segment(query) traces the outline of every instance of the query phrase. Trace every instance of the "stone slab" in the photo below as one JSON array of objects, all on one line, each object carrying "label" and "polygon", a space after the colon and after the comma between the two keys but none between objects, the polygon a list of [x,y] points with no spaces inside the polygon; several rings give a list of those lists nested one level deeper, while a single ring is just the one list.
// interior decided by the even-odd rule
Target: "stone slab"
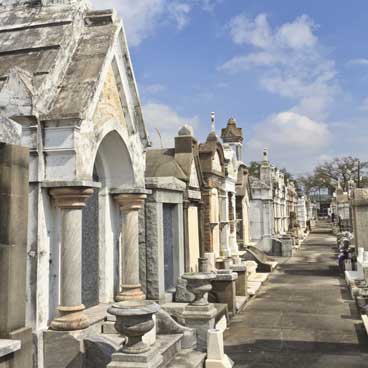
[{"label": "stone slab", "polygon": [[251,296],[255,296],[258,292],[260,289],[262,285],[262,283],[257,281],[248,281],[248,295]]},{"label": "stone slab", "polygon": [[257,273],[250,275],[248,278],[248,282],[260,282],[262,285],[266,280],[267,282],[268,276],[269,278],[269,273]]},{"label": "stone slab", "polygon": [[179,352],[176,356],[172,363],[170,364],[170,368],[203,368],[204,361],[206,357],[206,353],[190,350],[184,350],[180,352]]},{"label": "stone slab", "polygon": [[365,330],[368,336],[368,315],[362,315],[362,319]]},{"label": "stone slab", "polygon": [[248,300],[248,296],[236,296],[236,311],[237,313],[241,312],[244,308]]},{"label": "stone slab", "polygon": [[21,349],[21,341],[17,340],[14,340],[0,339],[0,358],[13,353]]}]

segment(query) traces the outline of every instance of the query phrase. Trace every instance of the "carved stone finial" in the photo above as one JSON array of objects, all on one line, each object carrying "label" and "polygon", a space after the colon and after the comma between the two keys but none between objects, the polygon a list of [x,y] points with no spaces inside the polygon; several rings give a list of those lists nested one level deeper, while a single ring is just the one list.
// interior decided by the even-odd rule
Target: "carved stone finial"
[{"label": "carved stone finial", "polygon": [[228,122],[228,126],[231,125],[237,126],[236,125],[236,119],[234,117],[230,117],[232,118],[229,118]]},{"label": "carved stone finial", "polygon": [[215,112],[212,112],[211,115],[211,132],[215,132]]}]

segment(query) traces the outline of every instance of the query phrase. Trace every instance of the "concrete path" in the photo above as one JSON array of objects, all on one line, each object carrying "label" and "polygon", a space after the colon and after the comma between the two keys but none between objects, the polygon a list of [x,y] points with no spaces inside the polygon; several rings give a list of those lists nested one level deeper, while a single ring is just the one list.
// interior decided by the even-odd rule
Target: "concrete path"
[{"label": "concrete path", "polygon": [[349,295],[343,279],[339,274],[337,266],[336,239],[324,228],[320,228],[312,233],[297,254],[282,264],[265,285],[255,299],[250,302],[244,312],[234,318],[225,334],[225,351],[236,363],[236,367],[259,368],[320,368],[345,368],[368,367],[368,339],[355,305]]}]

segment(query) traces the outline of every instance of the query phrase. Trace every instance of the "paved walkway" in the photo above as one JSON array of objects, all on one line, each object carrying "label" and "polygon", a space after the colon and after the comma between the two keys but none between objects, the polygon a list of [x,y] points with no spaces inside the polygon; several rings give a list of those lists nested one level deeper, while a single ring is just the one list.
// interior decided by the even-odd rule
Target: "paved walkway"
[{"label": "paved walkway", "polygon": [[250,302],[245,311],[233,319],[229,329],[225,334],[225,351],[236,363],[236,367],[259,368],[345,368],[368,367],[368,340],[354,302],[350,298],[343,279],[339,274],[336,260],[337,256],[335,248],[336,239],[321,228],[312,233],[297,254],[279,266],[279,270],[274,273],[255,299]]}]

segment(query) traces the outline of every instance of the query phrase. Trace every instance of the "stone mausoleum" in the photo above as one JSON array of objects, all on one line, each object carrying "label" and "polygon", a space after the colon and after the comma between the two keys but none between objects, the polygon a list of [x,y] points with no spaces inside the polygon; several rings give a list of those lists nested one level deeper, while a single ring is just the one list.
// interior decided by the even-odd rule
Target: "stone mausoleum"
[{"label": "stone mausoleum", "polygon": [[[215,113],[211,117],[212,127],[205,142],[199,144],[190,126],[185,125],[178,131],[174,147],[150,150],[137,87],[122,22],[114,10],[93,10],[88,0],[3,0],[0,4],[0,211],[0,266],[4,275],[0,282],[0,368],[29,368],[74,368],[175,367],[184,360],[193,368],[202,367],[207,357],[207,367],[232,366],[222,351],[214,351],[214,346],[223,346],[222,335],[228,320],[242,309],[249,297],[248,288],[252,283],[253,296],[277,264],[265,257],[289,230],[291,214],[297,210],[297,195],[280,170],[271,165],[265,151],[258,178],[250,178],[247,166],[243,162],[243,131],[231,117],[218,138],[215,128]],[[264,275],[257,273],[256,268],[263,265]],[[252,252],[255,261],[244,262]],[[11,210],[8,219],[3,208]]]},{"label": "stone mausoleum", "polygon": [[19,1],[6,0],[0,4],[0,96],[2,117],[18,123],[22,130],[20,142],[30,150],[29,179],[29,219],[27,247],[27,290],[26,317],[27,325],[32,327],[36,346],[34,360],[39,367],[50,366],[49,356],[44,350],[52,351],[57,338],[53,331],[43,332],[50,327],[55,331],[76,330],[89,327],[94,322],[85,311],[90,307],[116,300],[145,298],[139,280],[138,213],[146,197],[144,174],[145,168],[145,152],[148,142],[142,115],[140,102],[122,23],[113,10],[93,11],[86,1],[61,0]]}]

